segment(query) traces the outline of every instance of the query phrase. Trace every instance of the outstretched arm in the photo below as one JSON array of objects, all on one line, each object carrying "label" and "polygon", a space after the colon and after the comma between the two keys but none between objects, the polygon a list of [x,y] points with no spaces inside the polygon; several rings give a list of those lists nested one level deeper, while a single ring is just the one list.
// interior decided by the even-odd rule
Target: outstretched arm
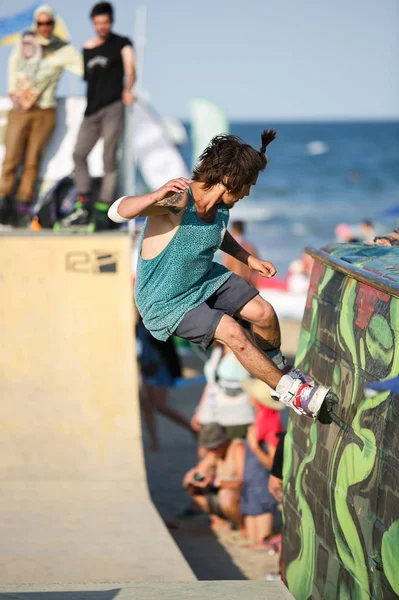
[{"label": "outstretched arm", "polygon": [[221,250],[226,253],[235,258],[246,265],[248,265],[248,260],[250,256],[251,256],[249,252],[244,249],[234,238],[229,231],[226,231],[221,247]]},{"label": "outstretched arm", "polygon": [[184,178],[179,178],[170,181],[154,192],[140,196],[126,196],[119,199],[112,204],[108,212],[109,218],[115,222],[120,223],[138,217],[142,217],[162,215],[178,214],[185,208],[187,200],[184,192],[188,188],[190,181]]},{"label": "outstretched arm", "polygon": [[228,230],[225,235],[221,246],[221,250],[238,260],[257,272],[262,276],[267,278],[272,277],[276,274],[276,270],[272,263],[258,259],[256,256],[252,255],[247,251],[235,240]]}]

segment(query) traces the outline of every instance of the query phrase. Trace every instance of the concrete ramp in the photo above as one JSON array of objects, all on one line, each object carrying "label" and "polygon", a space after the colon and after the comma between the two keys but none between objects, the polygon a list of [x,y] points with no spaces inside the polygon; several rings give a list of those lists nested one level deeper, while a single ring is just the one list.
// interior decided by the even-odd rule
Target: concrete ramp
[{"label": "concrete ramp", "polygon": [[125,235],[61,236],[28,233],[24,235],[1,235],[0,244],[0,584],[72,582],[149,581],[194,581],[195,576],[172,540],[152,504],[147,489],[143,457],[137,393],[130,265],[130,239]]},{"label": "concrete ramp", "polygon": [[294,600],[294,598],[281,581],[274,582],[254,581],[200,581],[172,583],[168,582],[146,583],[125,583],[115,582],[111,585],[102,584],[68,585],[39,586],[35,585],[23,586],[0,586],[0,600],[7,600],[189,600]]}]

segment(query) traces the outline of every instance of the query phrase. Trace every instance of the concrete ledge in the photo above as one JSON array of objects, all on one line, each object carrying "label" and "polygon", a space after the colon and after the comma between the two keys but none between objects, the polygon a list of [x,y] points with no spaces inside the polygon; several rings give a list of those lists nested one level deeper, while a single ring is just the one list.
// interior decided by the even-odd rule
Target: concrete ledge
[{"label": "concrete ledge", "polygon": [[244,581],[219,581],[217,582],[192,582],[172,583],[168,582],[142,583],[116,582],[112,584],[76,584],[45,586],[30,585],[10,586],[0,586],[0,600],[140,600],[251,600],[290,600],[294,598],[282,582]]}]

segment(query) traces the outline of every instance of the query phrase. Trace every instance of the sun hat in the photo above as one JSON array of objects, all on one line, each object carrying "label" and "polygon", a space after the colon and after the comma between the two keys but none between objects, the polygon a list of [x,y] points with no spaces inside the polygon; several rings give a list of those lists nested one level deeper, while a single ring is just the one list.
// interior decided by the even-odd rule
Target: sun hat
[{"label": "sun hat", "polygon": [[209,450],[215,449],[219,447],[226,442],[228,438],[227,436],[226,429],[217,423],[210,423],[202,426],[199,433],[199,437],[198,442],[199,446],[205,448]]},{"label": "sun hat", "polygon": [[259,403],[272,409],[278,411],[282,411],[286,406],[282,403],[277,400],[275,400],[271,397],[270,390],[271,389],[267,384],[260,380],[255,378],[250,378],[240,382],[242,389],[246,392],[252,397]]}]

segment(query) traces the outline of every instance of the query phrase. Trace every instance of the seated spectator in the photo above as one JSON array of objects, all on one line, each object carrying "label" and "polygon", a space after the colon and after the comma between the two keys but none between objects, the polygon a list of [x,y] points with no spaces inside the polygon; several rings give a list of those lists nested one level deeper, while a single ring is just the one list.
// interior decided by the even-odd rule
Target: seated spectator
[{"label": "seated spectator", "polygon": [[377,237],[374,238],[374,242],[376,245],[391,246],[395,246],[399,245],[399,228],[397,228],[385,236]]},{"label": "seated spectator", "polygon": [[192,469],[186,473],[183,483],[189,494],[199,508],[211,516],[213,530],[230,527],[226,521],[231,520],[238,528],[242,528],[242,520],[240,510],[240,492],[243,480],[244,462],[244,441],[239,439],[233,440],[228,439],[225,428],[216,423],[201,426],[199,443],[207,452],[204,458]]},{"label": "seated spectator", "polygon": [[247,392],[242,389],[241,381],[250,377],[229,347],[216,344],[209,359],[204,365],[204,372],[207,382],[200,401],[191,422],[192,428],[198,431],[203,424],[217,423],[225,427],[228,438],[233,439],[239,438],[245,439],[248,427],[254,422],[254,410]]},{"label": "seated spectator", "polygon": [[167,404],[170,390],[177,378],[181,376],[181,367],[179,357],[175,349],[172,337],[164,342],[155,339],[147,330],[140,319],[136,327],[137,349],[141,371],[141,382],[140,399],[145,421],[151,440],[150,451],[158,451],[160,447],[155,413],[156,411],[193,433],[192,429],[189,423],[181,413],[174,409],[169,408]]},{"label": "seated spectator", "polygon": [[241,493],[241,510],[244,520],[247,537],[252,541],[252,547],[258,547],[263,545],[265,540],[270,537],[273,532],[274,514],[278,504],[269,491],[269,479],[275,453],[279,439],[278,435],[283,431],[280,415],[280,411],[285,408],[270,397],[270,390],[266,384],[256,379],[251,379],[243,382],[244,389],[249,392],[256,401],[256,413],[254,425],[250,427],[248,431],[245,452],[244,481]]}]

